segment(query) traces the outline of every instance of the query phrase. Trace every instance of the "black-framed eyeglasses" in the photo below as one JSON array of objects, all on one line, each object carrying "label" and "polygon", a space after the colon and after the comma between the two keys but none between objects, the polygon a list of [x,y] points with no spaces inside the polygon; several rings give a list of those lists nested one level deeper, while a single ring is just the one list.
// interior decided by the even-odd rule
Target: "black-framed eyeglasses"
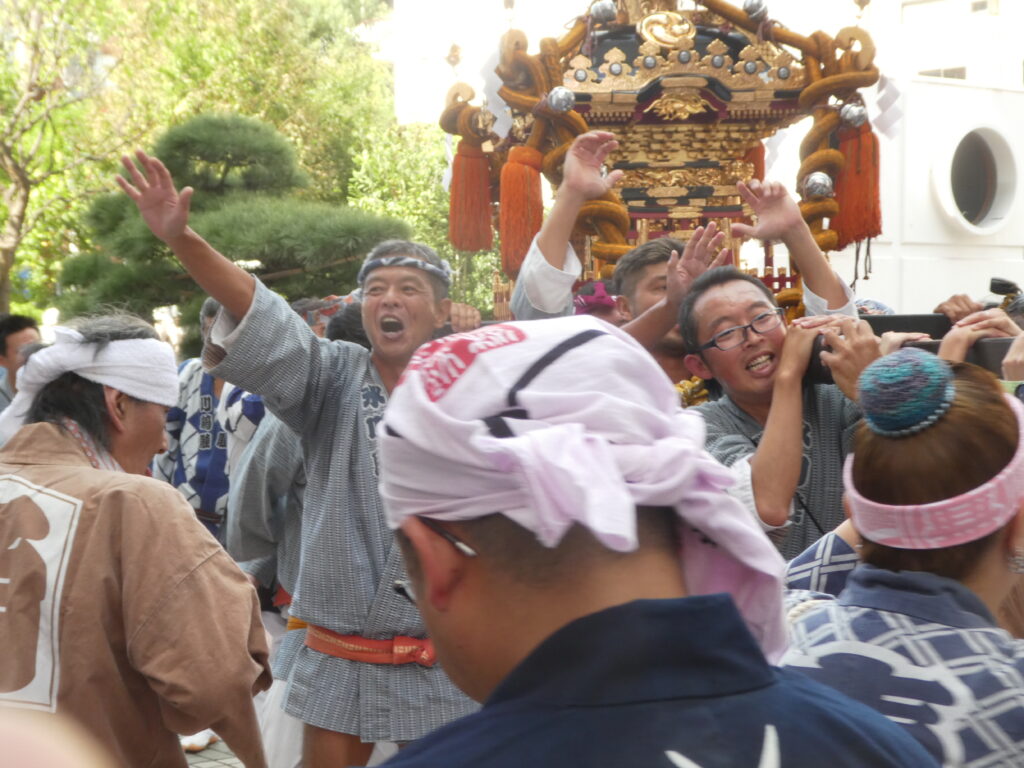
[{"label": "black-framed eyeglasses", "polygon": [[[463,556],[471,558],[477,557],[478,553],[468,544],[438,524],[430,518],[424,517],[417,518],[428,528],[452,544]],[[416,595],[411,580],[401,579],[393,582],[393,591],[414,605],[416,604]]]},{"label": "black-framed eyeglasses", "polygon": [[714,335],[709,341],[699,347],[699,352],[715,347],[722,351],[727,351],[737,347],[744,343],[747,337],[747,332],[752,331],[759,334],[767,333],[781,324],[784,310],[780,306],[773,309],[759,314],[752,319],[750,323],[727,328]]}]

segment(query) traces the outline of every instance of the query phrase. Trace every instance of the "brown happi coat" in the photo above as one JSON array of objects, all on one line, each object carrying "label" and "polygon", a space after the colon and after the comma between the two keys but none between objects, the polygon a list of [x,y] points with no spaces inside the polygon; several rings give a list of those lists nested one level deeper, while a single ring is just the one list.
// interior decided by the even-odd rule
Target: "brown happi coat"
[{"label": "brown happi coat", "polygon": [[151,478],[93,468],[77,442],[54,424],[25,425],[0,452],[0,634],[6,652],[0,656],[0,704],[70,715],[82,724],[126,766],[186,766],[176,733],[191,733],[212,726],[247,766],[265,766],[251,695],[270,684],[266,642],[254,589],[213,537],[206,531],[178,491]]}]

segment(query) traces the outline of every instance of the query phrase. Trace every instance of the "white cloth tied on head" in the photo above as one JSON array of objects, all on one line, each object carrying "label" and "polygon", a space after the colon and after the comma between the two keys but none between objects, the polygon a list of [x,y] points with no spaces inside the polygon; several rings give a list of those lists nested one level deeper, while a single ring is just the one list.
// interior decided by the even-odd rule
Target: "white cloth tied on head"
[{"label": "white cloth tied on head", "polygon": [[17,377],[18,392],[11,403],[0,415],[0,441],[5,442],[24,424],[36,396],[45,386],[66,373],[73,372],[90,381],[110,387],[137,399],[169,407],[176,405],[179,387],[174,353],[169,344],[155,339],[116,340],[103,343],[86,342],[83,336],[74,329],[59,327],[55,331],[55,343],[33,354],[19,371]]},{"label": "white cloth tied on head", "polygon": [[573,524],[585,526],[609,549],[629,552],[637,547],[636,506],[673,507],[679,515],[684,576],[689,594],[729,592],[770,661],[777,662],[787,644],[782,604],[784,561],[748,511],[724,490],[733,484],[733,474],[704,451],[705,426],[701,416],[681,410],[675,389],[647,352],[628,335],[596,318],[580,316],[550,320],[496,325],[430,342],[416,353],[389,401],[380,436],[381,490],[390,527],[397,528],[408,515],[422,515],[441,520],[469,520],[499,512],[534,533],[543,545],[554,548]]}]

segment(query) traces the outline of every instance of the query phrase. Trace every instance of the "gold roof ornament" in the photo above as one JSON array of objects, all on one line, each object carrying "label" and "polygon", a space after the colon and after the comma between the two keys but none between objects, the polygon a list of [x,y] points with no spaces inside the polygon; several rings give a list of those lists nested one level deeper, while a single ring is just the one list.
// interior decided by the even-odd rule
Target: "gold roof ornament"
[{"label": "gold roof ornament", "polygon": [[[736,182],[763,174],[763,139],[810,115],[814,123],[803,142],[797,190],[805,193],[801,209],[823,251],[835,248],[839,237],[823,225],[839,211],[833,190],[818,177],[805,189],[805,178],[820,173],[835,181],[846,158],[831,147],[837,133],[852,124],[840,120],[839,108],[861,103],[856,91],[877,81],[873,44],[865,31],[850,26],[833,37],[819,31],[805,37],[770,19],[764,0],[746,0],[745,11],[724,0],[703,0],[690,10],[680,10],[678,0],[616,0],[596,0],[563,37],[542,39],[537,54],[529,54],[527,37],[515,29],[503,36],[498,74],[503,84],[498,93],[511,109],[514,129],[505,138],[487,134],[489,112],[469,104],[467,99],[452,99],[441,122],[447,131],[489,143],[493,179],[512,154],[518,163],[525,156],[516,146],[538,153],[540,169],[551,184],[559,184],[562,158],[575,137],[593,128],[614,131],[620,145],[607,164],[625,172],[615,191],[584,206],[573,238],[592,257],[591,274],[609,274],[616,260],[642,239],[666,236],[688,239],[694,228],[713,219],[734,220],[750,217],[735,188]],[[770,260],[763,278],[775,291],[799,285],[796,276],[775,270]],[[506,239],[503,232],[503,263],[510,278],[517,272],[516,253],[504,254]],[[843,114],[863,117],[860,106]]]}]

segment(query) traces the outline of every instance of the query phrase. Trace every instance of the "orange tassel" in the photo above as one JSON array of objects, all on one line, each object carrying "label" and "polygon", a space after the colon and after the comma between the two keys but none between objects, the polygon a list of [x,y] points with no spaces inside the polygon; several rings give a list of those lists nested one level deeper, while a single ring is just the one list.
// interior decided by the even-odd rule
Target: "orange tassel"
[{"label": "orange tassel", "polygon": [[880,236],[882,228],[879,192],[879,144],[869,122],[865,122],[861,127],[842,129],[839,134],[839,150],[846,159],[846,164],[837,176],[835,188],[835,196],[840,212],[830,220],[830,228],[838,234],[837,250],[841,250],[849,244]]},{"label": "orange tassel", "polygon": [[449,242],[457,249],[468,251],[480,251],[490,249],[493,244],[493,234],[491,224],[490,174],[488,161],[479,144],[471,143],[464,139],[459,142],[453,165],[453,174],[450,189]]},{"label": "orange tassel", "polygon": [[751,178],[755,178],[763,181],[765,174],[765,148],[763,142],[759,142],[749,150],[748,150],[743,159],[745,161],[753,164],[754,170]]},{"label": "orange tassel", "polygon": [[513,279],[517,276],[522,263],[533,239],[541,227],[543,212],[540,173],[543,157],[540,151],[528,146],[517,146],[510,150],[507,162],[502,168],[500,182],[500,231],[502,268],[506,275]]}]

